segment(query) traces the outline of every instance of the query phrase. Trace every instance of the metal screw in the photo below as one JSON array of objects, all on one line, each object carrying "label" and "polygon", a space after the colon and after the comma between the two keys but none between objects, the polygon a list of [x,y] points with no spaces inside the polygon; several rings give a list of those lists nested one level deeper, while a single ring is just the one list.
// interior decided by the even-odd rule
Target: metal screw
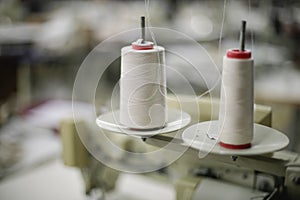
[{"label": "metal screw", "polygon": [[231,156],[231,159],[234,161],[236,161],[238,157],[239,156]]}]

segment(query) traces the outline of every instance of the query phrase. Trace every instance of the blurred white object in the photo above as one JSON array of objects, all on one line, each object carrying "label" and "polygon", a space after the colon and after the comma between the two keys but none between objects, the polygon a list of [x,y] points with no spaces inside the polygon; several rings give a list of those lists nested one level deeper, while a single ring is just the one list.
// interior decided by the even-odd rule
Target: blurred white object
[{"label": "blurred white object", "polygon": [[1,146],[0,161],[0,177],[5,177],[12,173],[26,170],[35,166],[37,166],[54,158],[57,158],[60,154],[61,149],[60,138],[51,130],[39,128],[36,127],[19,118],[13,118],[1,128],[0,135],[0,144],[6,144]]},{"label": "blurred white object", "polygon": [[237,185],[231,184],[227,182],[226,183],[218,180],[208,179],[203,179],[197,188],[194,195],[193,200],[201,199],[216,200],[222,199],[225,200],[230,200],[235,199],[244,200],[260,198],[267,196],[267,193],[262,192],[248,188]]},{"label": "blurred white object", "polygon": [[[72,118],[73,116],[72,103],[72,101],[64,100],[50,100],[41,104],[26,111],[25,116],[24,116],[26,121],[31,124],[37,127],[40,127],[52,129],[57,129],[62,119],[67,118]],[[74,101],[73,106],[76,106],[76,110],[81,110],[80,114],[81,114],[83,119],[90,119],[93,113],[93,108],[90,104],[82,102],[75,102]]]},{"label": "blurred white object", "polygon": [[69,168],[62,165],[64,164],[57,160],[47,165],[39,167],[32,171],[19,175],[3,181],[0,184],[0,195],[2,199],[9,199],[13,200],[22,199],[26,200],[33,199],[45,199],[43,200],[52,199],[63,200],[67,199],[78,200],[82,200],[86,199],[83,190],[84,186],[81,177],[80,171],[74,168]]},{"label": "blurred white object", "polygon": [[0,28],[0,43],[13,43],[11,44],[18,43],[24,43],[33,42],[41,26],[37,24],[33,24],[19,23],[21,24],[9,25],[1,25]]},{"label": "blurred white object", "polygon": [[281,66],[283,67],[279,70],[274,71],[274,72],[262,77],[254,83],[256,88],[255,92],[257,99],[268,100],[274,102],[282,103],[300,105],[300,89],[299,91],[300,83],[300,71],[294,68],[286,66]]},{"label": "blurred white object", "polygon": [[176,17],[174,28],[188,35],[198,41],[203,41],[215,39],[219,38],[221,24],[217,21],[219,20],[221,23],[222,12],[212,12],[217,9],[222,10],[221,4],[215,3],[213,8],[208,3],[202,2],[201,3],[197,2],[190,2],[189,4],[185,4],[179,11]]},{"label": "blurred white object", "polygon": [[[17,200],[22,199],[26,200],[33,199],[53,200],[51,199],[63,200],[67,199],[78,200],[84,200],[88,198],[84,194],[84,186],[80,171],[75,168],[66,167],[60,160],[55,160],[55,161],[18,176],[13,177],[10,179],[5,180],[0,183],[0,196],[4,199]],[[139,199],[148,200],[159,199],[157,200],[171,199],[175,199],[175,191],[172,185],[158,182],[155,180],[151,180],[149,177],[131,174],[122,174],[118,181],[115,192],[107,194],[105,199],[112,200],[120,199],[127,200],[137,200]]]}]

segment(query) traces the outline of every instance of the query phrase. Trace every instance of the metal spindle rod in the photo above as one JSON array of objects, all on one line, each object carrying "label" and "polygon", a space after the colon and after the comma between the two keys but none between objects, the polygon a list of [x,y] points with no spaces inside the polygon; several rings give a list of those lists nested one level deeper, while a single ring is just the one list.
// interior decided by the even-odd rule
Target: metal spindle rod
[{"label": "metal spindle rod", "polygon": [[146,42],[145,41],[145,16],[141,16],[141,33],[142,43]]},{"label": "metal spindle rod", "polygon": [[242,20],[240,34],[240,51],[245,51],[245,43],[246,27],[246,21],[244,20]]}]

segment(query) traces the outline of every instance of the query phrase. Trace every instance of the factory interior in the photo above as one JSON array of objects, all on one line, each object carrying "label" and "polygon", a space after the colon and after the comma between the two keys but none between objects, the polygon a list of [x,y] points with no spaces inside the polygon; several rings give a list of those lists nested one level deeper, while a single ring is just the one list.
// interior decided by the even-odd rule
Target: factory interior
[{"label": "factory interior", "polygon": [[[0,0],[0,199],[5,200],[51,200],[182,200],[249,199],[254,200],[300,199],[300,0]],[[156,90],[155,95],[146,96],[152,90]]]}]

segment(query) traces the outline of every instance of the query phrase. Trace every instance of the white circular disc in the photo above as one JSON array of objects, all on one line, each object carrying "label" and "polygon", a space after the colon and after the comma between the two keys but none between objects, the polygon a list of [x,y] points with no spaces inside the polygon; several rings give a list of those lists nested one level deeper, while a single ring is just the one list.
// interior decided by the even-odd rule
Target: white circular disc
[{"label": "white circular disc", "polygon": [[173,109],[168,109],[168,117],[167,122],[164,127],[158,129],[144,130],[134,130],[129,128],[125,126],[120,123],[120,117],[119,119],[120,114],[119,110],[107,113],[104,114],[99,116],[96,120],[96,122],[99,127],[109,131],[135,136],[148,137],[159,134],[166,133],[178,130],[184,127],[190,123],[191,119],[190,115],[187,113],[179,110]]},{"label": "white circular disc", "polygon": [[258,124],[254,124],[254,136],[252,142],[251,141],[252,147],[245,149],[230,149],[220,146],[218,140],[213,138],[217,138],[218,132],[218,121],[208,121],[196,124],[189,127],[183,132],[182,137],[186,145],[188,145],[200,151],[205,152],[224,155],[256,155],[268,153],[280,150],[284,148],[288,145],[289,141],[288,137],[282,133],[276,130],[269,127]]}]

